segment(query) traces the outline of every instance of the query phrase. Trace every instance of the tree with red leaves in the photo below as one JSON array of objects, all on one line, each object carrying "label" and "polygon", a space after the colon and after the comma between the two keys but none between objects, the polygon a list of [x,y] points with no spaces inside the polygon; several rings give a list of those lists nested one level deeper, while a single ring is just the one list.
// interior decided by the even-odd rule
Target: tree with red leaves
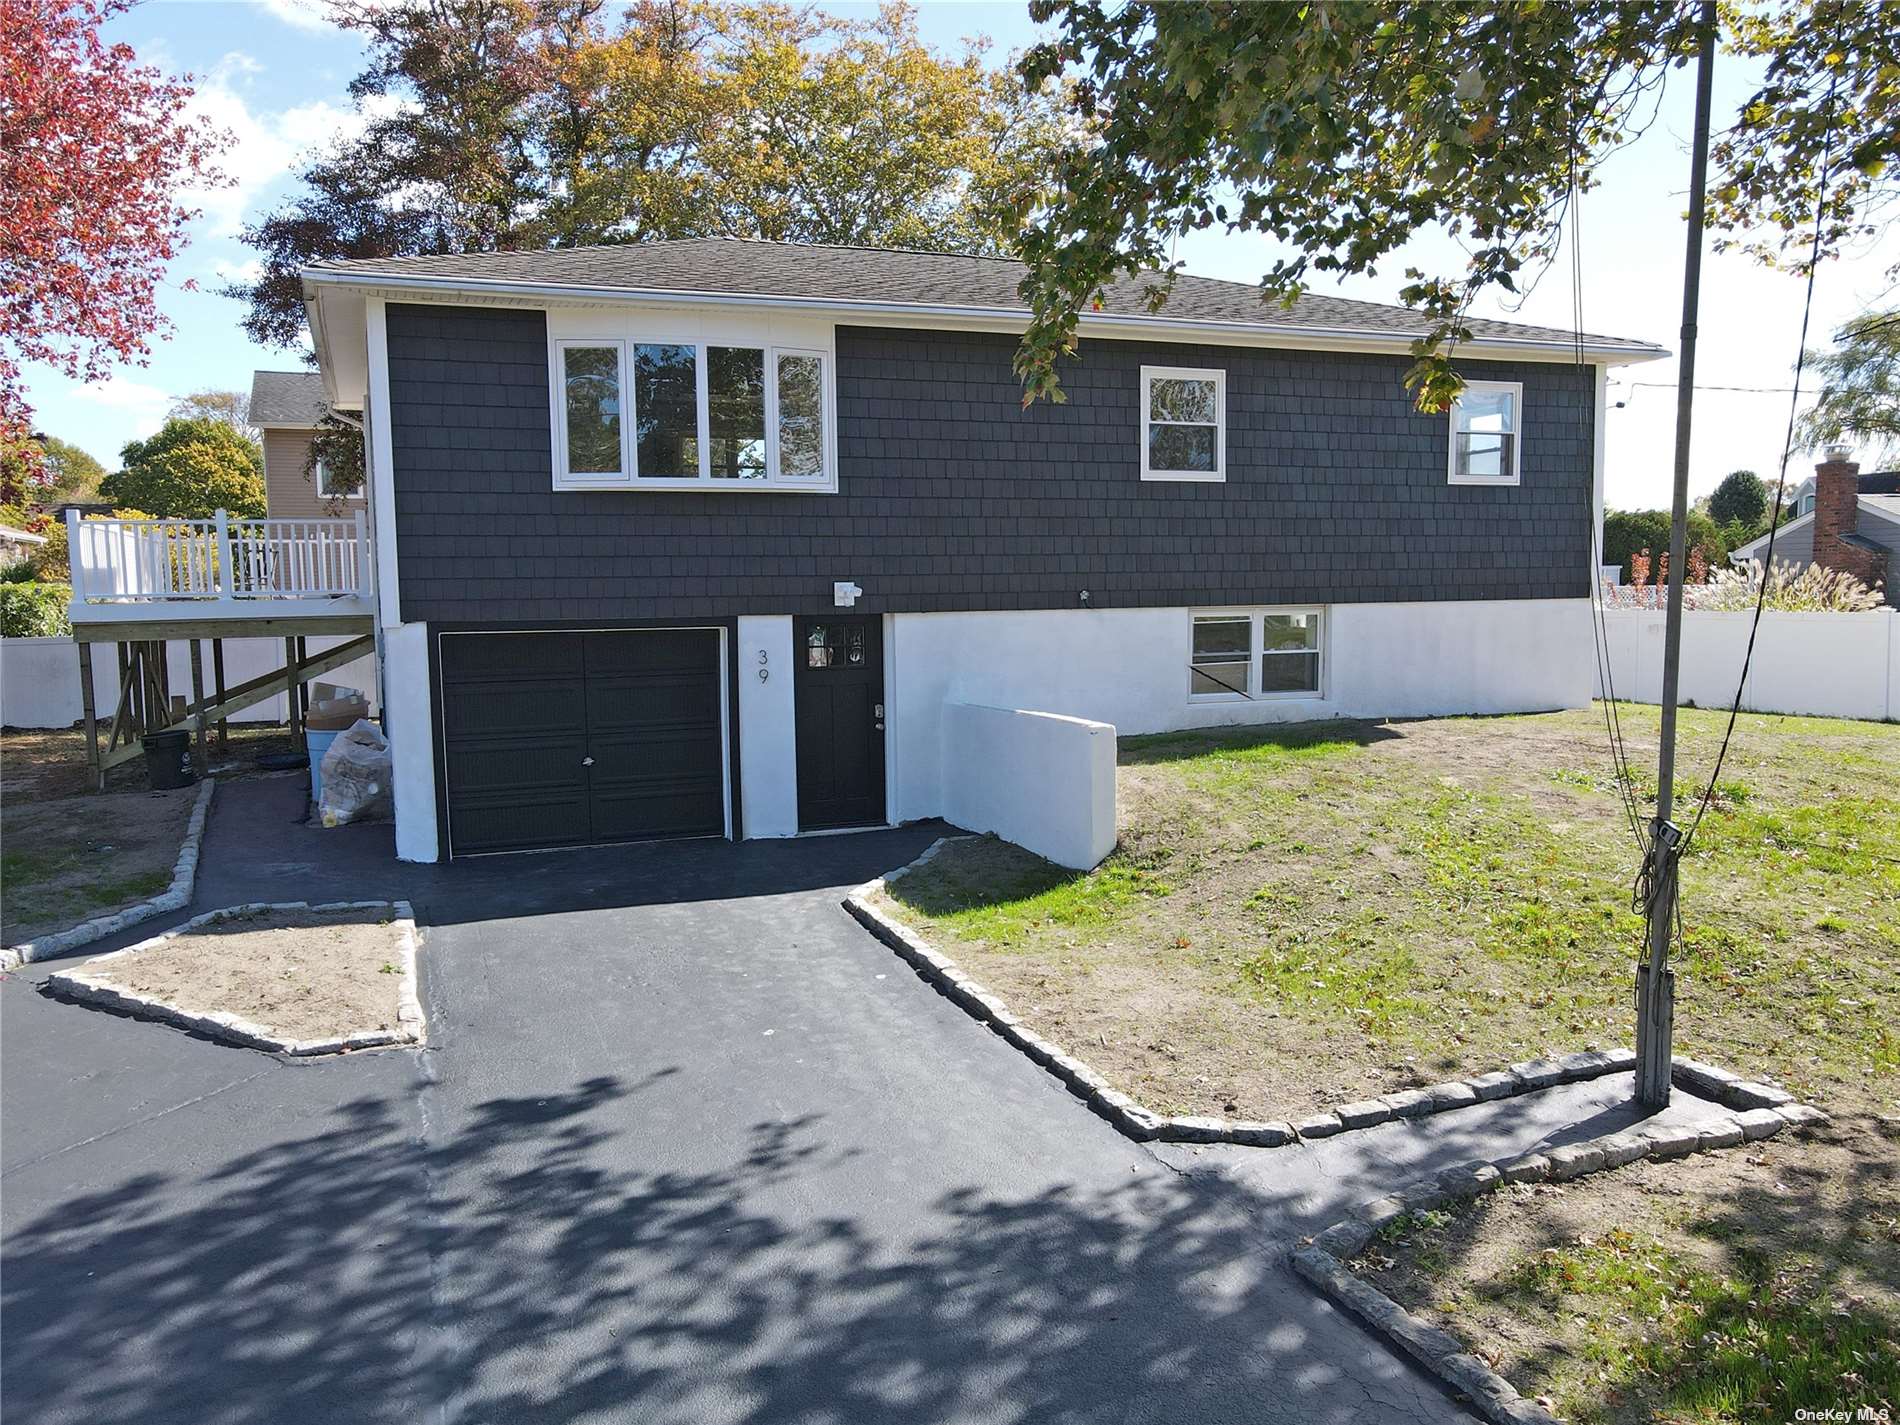
[{"label": "tree with red leaves", "polygon": [[100,381],[117,362],[145,364],[152,340],[170,325],[156,307],[155,289],[196,213],[181,201],[185,192],[222,182],[211,162],[227,136],[184,112],[193,92],[187,81],[139,63],[130,46],[102,42],[99,27],[133,0],[0,0],[0,445],[27,444],[31,412],[24,390],[23,363],[43,362],[75,380]]}]

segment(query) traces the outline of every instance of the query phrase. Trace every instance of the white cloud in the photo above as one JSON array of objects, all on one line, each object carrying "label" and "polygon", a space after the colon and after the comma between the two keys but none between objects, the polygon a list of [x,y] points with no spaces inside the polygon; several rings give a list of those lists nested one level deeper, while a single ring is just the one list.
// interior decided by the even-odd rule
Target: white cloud
[{"label": "white cloud", "polygon": [[162,424],[174,398],[159,387],[123,376],[116,375],[103,382],[75,387],[71,393],[77,399],[122,413],[123,417],[138,427],[141,435],[155,430]]},{"label": "white cloud", "polygon": [[309,31],[325,31],[332,27],[319,7],[310,0],[262,0],[263,8],[274,17],[293,28]]},{"label": "white cloud", "polygon": [[189,108],[232,139],[215,162],[230,182],[226,186],[192,192],[185,199],[190,206],[202,209],[205,234],[216,239],[236,236],[263,191],[290,173],[310,152],[328,146],[333,140],[360,134],[368,119],[351,108],[319,101],[272,113],[256,113],[239,88],[250,88],[249,80],[263,68],[247,54],[228,53],[199,83]]},{"label": "white cloud", "polygon": [[241,262],[218,259],[211,264],[212,275],[221,281],[249,284],[257,282],[263,274],[263,263],[256,258]]}]

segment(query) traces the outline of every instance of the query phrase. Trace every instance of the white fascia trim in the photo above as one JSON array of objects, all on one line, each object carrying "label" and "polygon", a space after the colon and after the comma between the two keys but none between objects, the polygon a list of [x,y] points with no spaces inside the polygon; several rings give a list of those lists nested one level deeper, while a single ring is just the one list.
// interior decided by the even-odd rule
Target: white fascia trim
[{"label": "white fascia trim", "polygon": [[371,298],[366,309],[369,432],[367,477],[370,489],[371,526],[376,564],[378,620],[383,627],[394,628],[401,624],[395,501],[393,485],[393,444],[385,304],[381,298]]},{"label": "white fascia trim", "polygon": [[[545,302],[747,307],[794,311],[858,320],[873,325],[902,325],[924,317],[945,328],[1018,332],[1027,328],[1027,310],[773,295],[532,283],[501,279],[445,279],[388,274],[375,276],[304,269],[304,284],[358,290],[366,296],[396,292],[536,305]],[[1138,339],[1158,332],[1220,344],[1409,353],[1414,336],[1350,327],[1309,327],[1279,323],[1245,323],[1156,316],[1144,317],[1081,313],[1077,325],[1082,334]],[[1671,353],[1652,344],[1579,345],[1570,339],[1472,337],[1457,344],[1483,357],[1572,362],[1579,357],[1611,366],[1663,359]]]}]

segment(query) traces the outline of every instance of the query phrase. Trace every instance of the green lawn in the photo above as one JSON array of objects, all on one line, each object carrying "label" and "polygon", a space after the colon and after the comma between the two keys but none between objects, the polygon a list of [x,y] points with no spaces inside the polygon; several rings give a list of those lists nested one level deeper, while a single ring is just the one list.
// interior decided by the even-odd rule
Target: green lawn
[{"label": "green lawn", "polygon": [[[1377,725],[1346,723],[1124,739],[1120,755],[1121,846],[1096,872],[1070,874],[996,841],[962,842],[895,888],[897,908],[998,991],[1039,1031],[1082,1054],[1135,1096],[1167,1110],[1277,1117],[1322,1103],[1555,1051],[1631,1041],[1631,975],[1642,927],[1629,902],[1637,855],[1610,769],[1601,708],[1554,714]],[[1830,1106],[1894,1109],[1900,1042],[1900,725],[1744,715],[1714,800],[1683,868],[1685,941],[1679,961],[1678,1050],[1776,1078]],[[1725,717],[1691,709],[1683,713],[1680,786],[1701,791]],[[1645,797],[1652,799],[1657,710],[1627,705],[1620,712]]]}]

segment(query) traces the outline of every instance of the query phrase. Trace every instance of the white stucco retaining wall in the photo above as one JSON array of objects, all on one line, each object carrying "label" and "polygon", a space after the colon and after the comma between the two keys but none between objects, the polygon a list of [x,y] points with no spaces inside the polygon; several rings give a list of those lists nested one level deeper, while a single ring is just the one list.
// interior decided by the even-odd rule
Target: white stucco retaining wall
[{"label": "white stucco retaining wall", "polygon": [[1382,717],[1535,711],[1587,705],[1591,695],[1594,656],[1588,600],[1337,605],[1330,608],[1324,643],[1323,697],[1191,703],[1187,695],[1193,613],[1187,608],[900,614],[890,618],[886,650],[892,718],[893,816],[899,822],[947,813],[944,800],[943,709],[950,702],[1036,710],[1110,724],[1123,736],[1193,727],[1309,720],[1337,716]]},{"label": "white stucco retaining wall", "polygon": [[1116,728],[1105,723],[1041,712],[949,702],[942,709],[941,779],[944,790],[943,816],[954,824],[974,832],[993,832],[1062,866],[1090,869],[1113,849],[1116,839]]},{"label": "white stucco retaining wall", "polygon": [[[68,728],[83,719],[77,645],[68,637],[0,638],[0,725],[23,728]],[[281,639],[226,639],[224,645],[225,685],[230,688],[284,666],[284,646]],[[92,644],[96,715],[109,721],[118,698],[117,662],[111,644]],[[374,658],[364,657],[320,677],[322,682],[364,691],[376,711],[377,683]],[[189,643],[179,640],[168,645],[167,656],[172,694],[189,698],[191,687]],[[283,722],[287,713],[285,697],[280,694],[231,715],[231,722]],[[311,636],[307,645],[312,654],[349,641],[345,636]],[[201,649],[206,693],[214,689],[210,643],[204,641]]]},{"label": "white stucco retaining wall", "polygon": [[795,724],[793,624],[790,616],[741,616],[737,621],[738,694],[741,766],[740,788],[743,831],[747,838],[794,836],[798,831]]},{"label": "white stucco retaining wall", "polygon": [[[1877,720],[1900,718],[1900,612],[1881,610],[1854,614],[1764,611],[1742,701],[1743,710]],[[1680,699],[1701,707],[1727,708],[1734,698],[1744,659],[1752,614],[1744,612],[1689,611],[1684,614]],[[1657,610],[1609,609],[1604,615],[1614,690],[1619,699],[1660,703],[1666,618]]]}]

